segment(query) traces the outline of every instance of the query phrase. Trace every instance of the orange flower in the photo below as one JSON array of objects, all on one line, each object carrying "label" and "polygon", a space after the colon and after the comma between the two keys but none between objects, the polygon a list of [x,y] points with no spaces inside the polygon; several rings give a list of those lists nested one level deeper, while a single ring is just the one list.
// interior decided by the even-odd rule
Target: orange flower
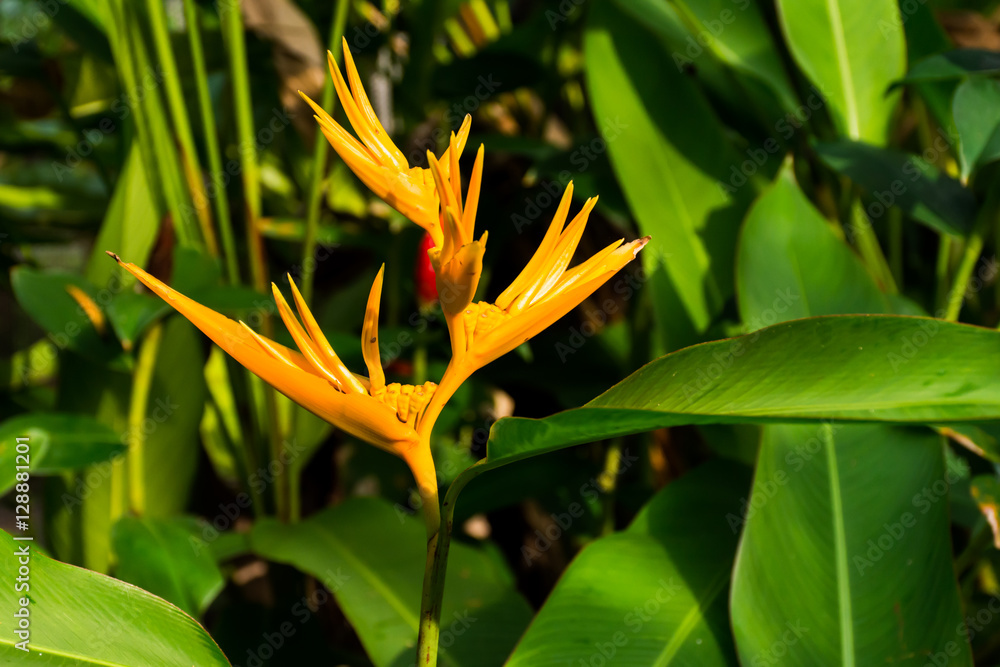
[{"label": "orange flower", "polygon": [[[438,290],[451,339],[452,359],[427,412],[430,425],[452,393],[476,370],[514,349],[554,323],[582,302],[634,258],[651,238],[646,237],[627,243],[620,239],[573,268],[568,268],[598,198],[589,198],[579,213],[566,225],[573,192],[572,182],[568,185],[553,219],[539,247],[525,268],[494,303],[473,301],[480,277],[487,235],[474,242],[473,236],[482,172],[483,150],[481,146],[472,173],[465,206],[461,206],[460,179],[457,157],[450,157],[449,174],[432,155],[427,155],[441,202],[440,218],[444,236],[444,243],[428,252],[437,272]],[[450,156],[455,156],[457,137],[452,134]]]},{"label": "orange flower", "polygon": [[430,382],[417,386],[386,383],[380,362],[377,330],[383,271],[379,271],[370,293],[363,328],[362,351],[370,377],[356,376],[349,371],[332,348],[290,277],[291,289],[301,323],[273,282],[272,287],[279,312],[300,351],[296,351],[259,335],[242,322],[236,322],[182,295],[134,264],[123,262],[115,253],[107,252],[123,267],[195,325],[234,359],[293,401],[330,423],[358,438],[400,456],[408,463],[423,493],[437,494],[437,482],[429,445],[417,433],[436,385]]},{"label": "orange flower", "polygon": [[[313,109],[321,130],[338,154],[367,187],[388,204],[428,232],[437,246],[442,244],[442,231],[438,222],[438,200],[433,180],[428,169],[410,166],[404,155],[392,141],[377,117],[364,89],[345,38],[343,48],[350,89],[332,56],[328,51],[328,62],[338,97],[348,119],[361,141],[349,134],[323,109],[300,91],[300,94]],[[471,116],[467,115],[459,129],[457,146],[450,149],[461,155],[471,127]],[[441,159],[448,163],[451,157],[446,150]]]}]

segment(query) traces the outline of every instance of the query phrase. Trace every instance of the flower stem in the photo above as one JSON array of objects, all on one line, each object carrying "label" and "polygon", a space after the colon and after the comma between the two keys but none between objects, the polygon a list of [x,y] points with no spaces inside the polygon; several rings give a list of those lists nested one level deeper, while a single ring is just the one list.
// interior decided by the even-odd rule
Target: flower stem
[{"label": "flower stem", "polygon": [[997,214],[1000,203],[1000,190],[994,187],[989,189],[986,200],[979,212],[973,228],[966,240],[964,251],[959,266],[956,271],[949,296],[944,319],[948,321],[956,321],[961,311],[969,281],[983,248],[986,236]]},{"label": "flower stem", "polygon": [[870,272],[889,294],[894,294],[898,292],[895,280],[879,244],[878,239],[866,214],[860,198],[855,198],[852,203],[850,211],[851,219],[851,227],[856,245],[864,263]]},{"label": "flower stem", "polygon": [[[306,223],[303,252],[301,286],[302,292],[307,302],[311,300],[315,265],[314,260],[316,248],[322,195],[322,185],[326,171],[329,144],[322,132],[317,131],[314,152],[314,161],[308,193]],[[345,0],[337,0],[331,27],[328,48],[339,65],[343,59],[340,44],[345,28],[349,3]],[[321,105],[325,110],[333,104],[333,91],[332,78],[327,75],[321,98]]]},{"label": "flower stem", "polygon": [[144,459],[145,437],[142,425],[146,417],[147,407],[153,374],[162,336],[162,324],[156,324],[143,341],[134,375],[128,418],[132,438],[130,442],[127,456],[128,466],[128,487],[129,507],[136,516],[143,516],[146,504]]},{"label": "flower stem", "polygon": [[[422,667],[435,667],[437,663],[441,611],[445,586],[447,562],[454,519],[454,510],[458,495],[467,484],[486,469],[479,462],[469,467],[455,479],[446,494],[437,532],[429,536],[427,546],[427,556],[421,601],[420,622],[418,641],[418,664]],[[425,499],[425,508],[430,500]]]},{"label": "flower stem", "polygon": [[200,115],[210,170],[211,181],[216,187],[213,200],[222,240],[224,261],[229,283],[235,285],[239,283],[239,267],[227,196],[224,190],[222,161],[218,141],[217,127],[207,80],[207,71],[201,34],[200,14],[194,0],[183,0],[184,12],[186,21]]}]

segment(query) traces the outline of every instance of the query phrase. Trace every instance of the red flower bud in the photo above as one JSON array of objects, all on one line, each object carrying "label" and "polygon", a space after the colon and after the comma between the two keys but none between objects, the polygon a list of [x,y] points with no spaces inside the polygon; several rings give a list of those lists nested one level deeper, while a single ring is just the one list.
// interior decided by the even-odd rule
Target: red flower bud
[{"label": "red flower bud", "polygon": [[430,308],[438,299],[438,293],[436,285],[436,275],[428,255],[428,251],[436,246],[429,232],[425,233],[418,248],[418,253],[416,258],[414,274],[415,288],[418,304],[421,309]]}]

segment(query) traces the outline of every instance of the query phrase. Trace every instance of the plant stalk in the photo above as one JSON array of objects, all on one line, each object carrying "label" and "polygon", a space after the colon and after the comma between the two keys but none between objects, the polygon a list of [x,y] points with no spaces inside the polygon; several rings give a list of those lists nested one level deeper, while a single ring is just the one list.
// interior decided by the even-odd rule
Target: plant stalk
[{"label": "plant stalk", "polygon": [[968,284],[984,246],[986,236],[997,215],[1000,196],[997,188],[991,187],[988,192],[986,200],[979,212],[973,228],[966,240],[965,246],[961,260],[954,277],[949,295],[944,319],[948,321],[957,321],[965,298],[965,294]]},{"label": "plant stalk", "polygon": [[145,436],[142,425],[145,420],[153,374],[162,336],[163,324],[157,324],[151,328],[142,345],[133,378],[128,418],[130,437],[127,459],[128,463],[128,488],[129,508],[133,514],[140,516],[144,515],[146,502],[144,460]]},{"label": "plant stalk", "polygon": [[208,199],[193,137],[189,116],[180,83],[180,79],[176,62],[173,52],[168,28],[165,4],[162,0],[147,0],[146,5],[153,37],[153,43],[159,62],[163,70],[166,99],[180,148],[181,167],[187,184],[203,238],[210,255],[218,256],[218,245],[208,205]]},{"label": "plant stalk", "polygon": [[[326,171],[327,160],[330,146],[323,133],[317,130],[314,151],[314,163],[308,192],[306,225],[303,249],[301,284],[302,294],[307,302],[311,302],[315,264],[315,255],[322,197],[322,185]],[[344,34],[349,4],[346,0],[337,0],[331,27],[328,48],[339,67],[343,59],[340,43]],[[334,92],[332,78],[327,76],[321,98],[321,106],[325,109],[331,108]]]},{"label": "plant stalk", "polygon": [[469,467],[457,477],[447,491],[443,505],[438,530],[428,538],[427,549],[427,559],[421,600],[420,621],[418,640],[417,664],[423,667],[436,667],[438,655],[440,631],[440,621],[446,576],[447,562],[454,519],[454,510],[458,495],[469,482],[485,470],[480,462]]},{"label": "plant stalk", "polygon": [[228,202],[223,185],[223,170],[216,123],[208,86],[207,73],[201,34],[200,17],[194,0],[183,0],[184,8],[200,113],[210,171],[211,181],[215,186],[213,201],[222,242],[223,257],[229,283],[235,286],[240,281],[239,268]]}]

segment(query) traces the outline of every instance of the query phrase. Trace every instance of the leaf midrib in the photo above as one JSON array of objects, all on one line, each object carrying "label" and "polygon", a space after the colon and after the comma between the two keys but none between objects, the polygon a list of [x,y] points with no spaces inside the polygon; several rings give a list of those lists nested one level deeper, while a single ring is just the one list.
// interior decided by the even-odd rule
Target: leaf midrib
[{"label": "leaf midrib", "polygon": [[[415,616],[411,613],[409,608],[378,575],[372,568],[368,567],[364,561],[353,554],[347,546],[328,531],[322,531],[318,533],[347,561],[357,570],[362,579],[366,580],[399,615],[402,620],[415,632],[419,632],[419,615]],[[450,654],[446,648],[439,646],[438,654],[450,664],[459,665],[460,663]]]},{"label": "leaf midrib", "polygon": [[825,0],[828,15],[830,22],[839,69],[839,78],[845,101],[848,127],[850,137],[854,139],[860,139],[860,132],[857,103],[852,84],[853,76],[847,49],[843,22],[838,0]]},{"label": "leaf midrib", "polygon": [[667,667],[677,655],[683,644],[703,618],[703,610],[707,610],[723,590],[730,577],[730,569],[728,567],[722,569],[711,582],[701,597],[697,598],[697,603],[687,613],[668,643],[653,664],[657,667]]},{"label": "leaf midrib", "polygon": [[854,646],[852,606],[844,518],[844,514],[838,466],[832,428],[829,424],[822,426],[822,437],[825,447],[828,467],[831,517],[834,536],[836,580],[840,634],[840,643],[842,663],[845,667],[854,667]]}]

